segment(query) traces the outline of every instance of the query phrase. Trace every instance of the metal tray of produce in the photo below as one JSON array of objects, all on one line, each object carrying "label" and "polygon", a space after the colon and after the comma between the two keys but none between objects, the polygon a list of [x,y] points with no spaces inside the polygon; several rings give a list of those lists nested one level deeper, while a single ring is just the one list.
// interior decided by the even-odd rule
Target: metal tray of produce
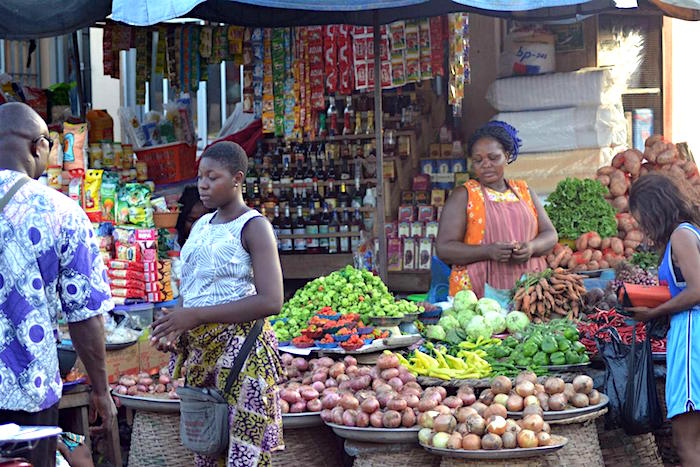
[{"label": "metal tray of produce", "polygon": [[114,391],[112,391],[112,395],[118,398],[123,406],[135,410],[142,410],[151,412],[166,413],[179,413],[179,400],[175,399],[161,398],[142,396],[119,395]]},{"label": "metal tray of produce", "polygon": [[136,340],[126,342],[118,343],[106,343],[106,349],[107,351],[111,351],[120,350],[131,346],[136,344],[138,341],[138,339],[134,339]]},{"label": "metal tray of produce", "polygon": [[320,426],[324,424],[320,416],[320,412],[305,412],[303,413],[288,413],[282,415],[283,421],[283,429],[287,429],[306,428]]},{"label": "metal tray of produce", "polygon": [[399,317],[370,317],[370,321],[373,325],[378,326],[397,326],[404,321],[404,316]]},{"label": "metal tray of produce", "polygon": [[365,428],[349,427],[326,422],[327,425],[332,428],[335,434],[342,438],[358,441],[384,444],[401,443],[416,443],[418,439],[418,433],[420,426],[409,428],[397,428],[393,429],[385,428],[377,428],[369,427]]},{"label": "metal tray of produce", "polygon": [[[582,369],[591,365],[590,360],[589,362],[576,364],[558,365],[550,365],[541,367],[541,369],[550,371],[551,372],[567,372]],[[526,369],[526,367],[520,366],[516,366],[517,368],[522,369]]]},{"label": "metal tray of produce", "polygon": [[[568,419],[597,412],[607,406],[609,402],[609,398],[607,395],[601,394],[601,402],[595,405],[591,405],[587,407],[567,409],[562,411],[545,411],[543,417],[544,421],[555,421]],[[515,412],[507,411],[509,417],[522,417],[522,412]]]},{"label": "metal tray of produce", "polygon": [[422,314],[417,312],[415,313],[405,313],[402,322],[407,323],[411,323],[418,319],[419,315],[421,315]]},{"label": "metal tray of produce", "polygon": [[568,439],[564,437],[553,435],[551,437],[555,444],[549,446],[545,446],[534,448],[522,448],[491,450],[462,450],[441,448],[437,448],[421,444],[425,450],[434,455],[453,458],[483,460],[492,460],[536,457],[554,452],[562,448],[568,443]]}]

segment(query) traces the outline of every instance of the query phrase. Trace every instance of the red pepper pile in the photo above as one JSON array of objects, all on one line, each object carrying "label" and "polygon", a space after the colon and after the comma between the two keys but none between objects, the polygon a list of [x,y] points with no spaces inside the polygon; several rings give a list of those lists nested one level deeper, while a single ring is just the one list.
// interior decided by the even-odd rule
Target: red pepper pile
[{"label": "red pepper pile", "polygon": [[[589,354],[597,354],[597,348],[595,338],[601,328],[614,327],[618,332],[623,343],[630,344],[632,340],[633,330],[633,326],[625,323],[626,317],[612,309],[610,310],[599,310],[588,315],[592,322],[579,322],[577,327],[581,335],[580,342],[584,344]],[[666,353],[666,339],[660,340],[652,338],[651,343],[652,352],[657,353]],[[643,321],[636,323],[636,338],[637,342],[643,342],[646,337],[645,327]],[[611,338],[608,333],[601,333],[600,337],[604,340],[609,342]]]}]

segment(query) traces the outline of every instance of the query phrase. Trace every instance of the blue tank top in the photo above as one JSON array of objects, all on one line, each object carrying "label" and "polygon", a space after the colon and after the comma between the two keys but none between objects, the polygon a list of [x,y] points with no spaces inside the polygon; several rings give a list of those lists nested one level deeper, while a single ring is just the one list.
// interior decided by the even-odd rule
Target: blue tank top
[{"label": "blue tank top", "polygon": [[[663,259],[659,269],[659,276],[660,282],[668,285],[672,297],[674,297],[687,287],[679,268],[674,268],[672,260],[671,242],[669,241],[665,251]],[[695,233],[699,240],[700,238],[700,228],[688,223],[683,223],[675,230],[682,229],[688,229]]]}]

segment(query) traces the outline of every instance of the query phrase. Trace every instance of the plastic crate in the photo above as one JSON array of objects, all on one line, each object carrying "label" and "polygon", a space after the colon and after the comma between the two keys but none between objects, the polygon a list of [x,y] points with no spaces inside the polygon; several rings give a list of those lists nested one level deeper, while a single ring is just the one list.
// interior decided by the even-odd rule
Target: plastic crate
[{"label": "plastic crate", "polygon": [[196,146],[190,146],[183,142],[180,142],[134,150],[138,160],[146,163],[148,168],[148,177],[156,184],[163,184],[174,183],[194,178],[197,174],[196,157]]}]

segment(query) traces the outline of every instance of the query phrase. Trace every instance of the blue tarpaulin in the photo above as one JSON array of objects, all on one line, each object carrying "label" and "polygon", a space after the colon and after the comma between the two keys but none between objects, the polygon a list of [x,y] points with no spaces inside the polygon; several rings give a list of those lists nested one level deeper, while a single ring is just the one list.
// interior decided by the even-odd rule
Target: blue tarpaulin
[{"label": "blue tarpaulin", "polygon": [[[373,23],[373,11],[377,10],[381,24],[397,20],[438,15],[458,11],[470,11],[493,15],[502,15],[514,12],[548,10],[564,8],[557,16],[575,16],[614,7],[613,0],[596,0],[592,2],[587,0],[375,0],[355,1],[333,0],[118,0],[113,0],[112,19],[132,25],[149,25],[175,18],[185,16],[240,25],[265,27],[339,23],[369,25]],[[596,10],[590,11],[594,3]]]}]

